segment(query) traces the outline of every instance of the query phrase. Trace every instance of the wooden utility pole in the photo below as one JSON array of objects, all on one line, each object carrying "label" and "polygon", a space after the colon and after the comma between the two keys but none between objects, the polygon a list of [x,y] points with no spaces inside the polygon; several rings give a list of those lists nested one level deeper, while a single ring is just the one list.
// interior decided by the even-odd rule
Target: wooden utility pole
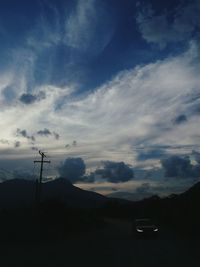
[{"label": "wooden utility pole", "polygon": [[40,204],[41,198],[41,192],[42,180],[43,168],[43,164],[46,163],[50,163],[50,161],[46,161],[43,159],[47,156],[44,153],[44,152],[39,151],[39,153],[41,156],[41,161],[34,161],[34,163],[40,163],[41,165],[40,169],[40,173],[39,182],[37,178],[36,183],[36,201],[39,205]]}]

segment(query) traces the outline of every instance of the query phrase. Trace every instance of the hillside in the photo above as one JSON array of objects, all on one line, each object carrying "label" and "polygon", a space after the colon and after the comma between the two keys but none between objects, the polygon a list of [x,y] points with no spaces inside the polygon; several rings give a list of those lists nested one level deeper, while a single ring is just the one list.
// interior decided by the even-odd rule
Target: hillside
[{"label": "hillside", "polygon": [[[104,203],[107,198],[97,193],[83,190],[73,185],[67,180],[62,178],[59,178],[52,181],[47,182],[42,184],[42,201],[46,201],[52,199],[57,199],[72,207],[83,207],[90,208],[95,207]],[[26,180],[18,179],[11,180],[0,183],[0,208],[6,208],[11,207],[9,208],[22,207],[28,207],[34,204],[35,198],[35,182]]]}]

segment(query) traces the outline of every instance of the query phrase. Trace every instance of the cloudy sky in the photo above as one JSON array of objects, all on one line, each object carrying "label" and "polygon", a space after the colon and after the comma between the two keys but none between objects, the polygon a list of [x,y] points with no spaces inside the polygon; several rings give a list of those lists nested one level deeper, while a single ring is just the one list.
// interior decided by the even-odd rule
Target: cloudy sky
[{"label": "cloudy sky", "polygon": [[[177,192],[191,184],[198,179],[200,124],[200,2],[196,0],[141,1],[129,0],[50,0],[20,1],[8,0],[0,3],[0,141],[0,176],[8,178],[21,172],[31,175],[34,171],[33,160],[38,158],[38,150],[46,151],[52,163],[47,168],[46,175],[60,175],[68,163],[65,158],[78,158],[84,161],[85,178],[75,179],[81,187],[104,193],[120,193],[127,192],[137,194],[156,192]],[[129,172],[129,168],[134,171],[132,176]]]}]

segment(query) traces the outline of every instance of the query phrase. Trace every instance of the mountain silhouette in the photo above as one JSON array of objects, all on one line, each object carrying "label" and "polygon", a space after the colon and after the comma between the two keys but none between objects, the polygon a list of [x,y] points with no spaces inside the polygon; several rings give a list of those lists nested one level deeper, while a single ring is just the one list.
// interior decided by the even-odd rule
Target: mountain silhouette
[{"label": "mountain silhouette", "polygon": [[[134,202],[126,200],[121,199],[119,194],[119,198],[107,197],[97,193],[81,189],[75,186],[69,181],[63,178],[58,178],[51,181],[42,184],[42,190],[41,199],[42,201],[51,200],[58,200],[72,207],[89,208],[95,208],[103,205],[109,201],[115,200],[119,203],[125,204],[132,203],[146,206],[145,203],[154,205],[155,202],[160,202],[161,206],[169,206],[168,209],[180,209],[180,206],[183,210],[186,208],[194,210],[200,200],[200,181],[194,185],[189,189],[183,193],[176,195],[170,196],[163,199],[152,199],[152,197],[146,198],[143,200]],[[35,194],[36,186],[35,181],[33,181],[22,179],[12,179],[0,183],[0,208],[17,207],[29,207],[35,203]]]},{"label": "mountain silhouette", "polygon": [[[42,189],[41,200],[44,201],[52,199],[56,199],[63,202],[72,207],[89,208],[96,207],[103,204],[107,199],[107,198],[97,193],[89,191],[84,190],[77,187],[72,184],[67,180],[63,178],[59,178],[42,184]],[[25,207],[29,207],[34,204],[35,200],[35,195],[36,185],[34,181],[27,180],[21,179],[13,179],[0,183],[0,208]]]},{"label": "mountain silhouette", "polygon": [[191,201],[200,200],[200,182],[198,182],[196,183],[186,191],[177,196],[178,199],[187,199]]}]

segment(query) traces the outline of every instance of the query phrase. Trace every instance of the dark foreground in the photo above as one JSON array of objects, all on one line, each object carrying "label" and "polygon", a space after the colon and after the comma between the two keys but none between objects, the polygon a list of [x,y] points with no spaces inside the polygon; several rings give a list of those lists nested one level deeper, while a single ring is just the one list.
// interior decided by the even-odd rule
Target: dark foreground
[{"label": "dark foreground", "polygon": [[82,233],[69,237],[61,241],[25,242],[14,242],[2,241],[0,245],[1,256],[0,259],[0,266],[4,267],[11,266],[24,266],[28,267],[35,266],[66,266],[70,267],[83,266],[100,266],[127,267],[132,266],[141,267],[146,266],[151,267],[185,267],[196,267],[200,266],[199,241],[195,239],[178,236],[170,229],[162,229],[157,239],[138,239],[132,234],[130,221],[111,220],[107,219],[108,224],[102,228],[97,230],[94,229],[86,233]]}]

